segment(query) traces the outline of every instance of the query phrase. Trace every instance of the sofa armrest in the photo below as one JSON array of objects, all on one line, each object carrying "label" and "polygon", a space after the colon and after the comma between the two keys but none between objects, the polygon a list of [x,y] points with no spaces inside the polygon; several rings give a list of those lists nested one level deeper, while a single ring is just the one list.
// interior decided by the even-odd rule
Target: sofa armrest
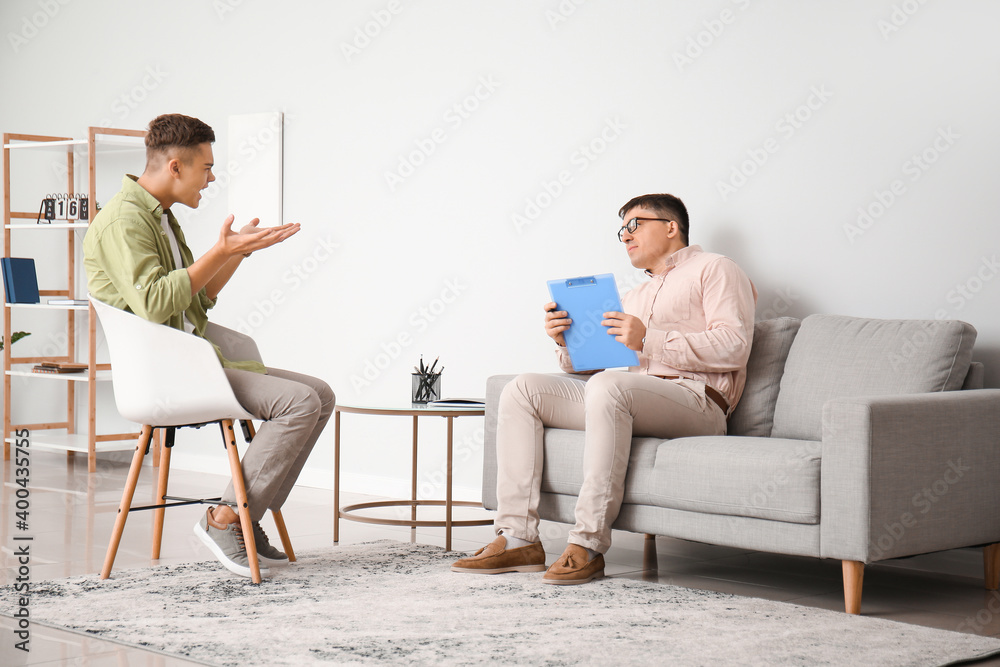
[{"label": "sofa armrest", "polygon": [[[486,403],[484,429],[483,473],[482,494],[484,507],[493,510],[497,508],[496,484],[497,480],[496,447],[497,416],[500,396],[505,386],[518,375],[498,375],[489,377],[487,382],[485,399]],[[590,377],[563,373],[553,373],[554,376],[577,377]]]},{"label": "sofa armrest", "polygon": [[1000,388],[892,396],[834,399],[824,404],[821,475],[821,556],[866,562],[1000,541],[1000,517],[995,510],[1000,504]]},{"label": "sofa armrest", "polygon": [[500,375],[488,377],[486,389],[486,401],[484,429],[483,471],[482,494],[484,508],[492,510],[497,509],[497,501],[496,484],[497,478],[496,445],[497,416],[499,399],[504,387],[517,376],[513,375]]}]

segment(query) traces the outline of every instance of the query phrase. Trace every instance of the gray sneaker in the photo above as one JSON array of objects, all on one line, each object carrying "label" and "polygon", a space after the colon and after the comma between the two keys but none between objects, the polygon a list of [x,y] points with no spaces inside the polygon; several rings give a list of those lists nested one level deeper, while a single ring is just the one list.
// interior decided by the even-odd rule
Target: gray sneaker
[{"label": "gray sneaker", "polygon": [[[232,524],[220,524],[211,517],[211,509],[208,509],[203,517],[194,527],[194,532],[224,566],[233,573],[246,577],[252,577],[243,537],[241,524],[237,522]],[[270,571],[259,562],[261,576],[266,576]]]},{"label": "gray sneaker", "polygon": [[259,561],[267,565],[284,565],[289,563],[287,555],[270,544],[269,540],[259,522],[253,522],[252,524],[256,549]]}]

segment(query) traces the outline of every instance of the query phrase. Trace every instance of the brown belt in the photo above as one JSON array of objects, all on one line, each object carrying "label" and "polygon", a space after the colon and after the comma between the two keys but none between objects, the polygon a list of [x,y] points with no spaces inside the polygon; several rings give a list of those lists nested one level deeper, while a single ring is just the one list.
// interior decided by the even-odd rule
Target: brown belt
[{"label": "brown belt", "polygon": [[[705,395],[720,407],[724,414],[728,415],[728,401],[719,391],[709,385],[705,384]],[[653,377],[668,380],[688,379],[675,375],[669,376],[657,375],[652,375]]]}]

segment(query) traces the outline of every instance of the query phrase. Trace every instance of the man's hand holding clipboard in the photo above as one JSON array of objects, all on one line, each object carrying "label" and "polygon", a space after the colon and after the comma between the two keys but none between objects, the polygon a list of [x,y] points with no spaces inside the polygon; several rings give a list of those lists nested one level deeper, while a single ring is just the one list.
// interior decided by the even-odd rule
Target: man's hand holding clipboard
[{"label": "man's hand holding clipboard", "polygon": [[622,343],[628,348],[641,353],[646,332],[646,327],[638,317],[622,312],[604,312],[605,320],[601,321],[602,326],[607,326],[609,335],[615,336],[615,340]]}]

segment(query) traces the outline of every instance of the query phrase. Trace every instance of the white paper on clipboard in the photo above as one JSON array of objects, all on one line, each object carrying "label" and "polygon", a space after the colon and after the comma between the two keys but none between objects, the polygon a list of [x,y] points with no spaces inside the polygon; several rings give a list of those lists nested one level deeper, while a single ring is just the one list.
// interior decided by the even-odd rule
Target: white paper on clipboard
[{"label": "white paper on clipboard", "polygon": [[613,274],[601,274],[568,279],[547,281],[552,300],[557,304],[556,310],[567,311],[567,317],[573,321],[569,329],[564,332],[564,336],[574,371],[600,370],[610,368],[637,366],[639,362],[638,354],[608,334],[608,327],[601,325],[604,313],[614,311],[622,312],[621,302]]}]

